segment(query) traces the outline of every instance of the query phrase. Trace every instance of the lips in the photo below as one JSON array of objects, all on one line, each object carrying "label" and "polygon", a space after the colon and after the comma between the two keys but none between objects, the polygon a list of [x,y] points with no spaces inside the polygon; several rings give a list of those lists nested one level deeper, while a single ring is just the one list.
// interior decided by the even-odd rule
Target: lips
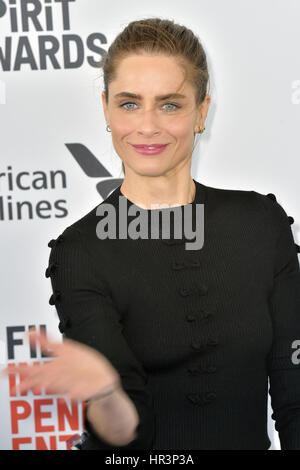
[{"label": "lips", "polygon": [[134,145],[132,144],[134,147],[139,148],[149,147],[160,148],[165,146],[169,144],[142,144]]},{"label": "lips", "polygon": [[153,148],[139,144],[138,146],[133,145],[133,149],[140,154],[145,155],[157,155],[163,153],[166,148],[168,144],[163,145],[161,144],[154,144]]}]

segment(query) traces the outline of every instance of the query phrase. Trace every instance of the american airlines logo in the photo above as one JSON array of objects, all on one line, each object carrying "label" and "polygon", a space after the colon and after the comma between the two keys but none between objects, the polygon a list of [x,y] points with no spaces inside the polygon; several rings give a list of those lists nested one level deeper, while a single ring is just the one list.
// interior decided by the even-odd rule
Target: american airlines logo
[{"label": "american airlines logo", "polygon": [[96,188],[98,192],[103,199],[106,199],[110,193],[123,183],[123,178],[114,178],[108,170],[104,166],[88,148],[82,144],[78,143],[71,144],[65,144],[69,151],[85,174],[89,177],[96,178],[108,178],[96,184]]},{"label": "american airlines logo", "polygon": [[[16,169],[12,165],[8,165],[5,172],[0,166],[0,223],[6,221],[19,221],[39,219],[63,218],[68,216],[67,200],[64,196],[64,191],[68,188],[67,175],[66,171],[60,169],[44,171],[36,169],[32,172],[27,169]],[[111,174],[89,149],[82,144],[76,143],[67,143],[66,147],[83,172],[89,177],[103,179],[96,182],[96,189],[103,200],[106,199],[112,191],[122,184],[123,178],[115,178]],[[42,199],[35,197],[43,194]],[[57,199],[58,194],[60,198]]]}]

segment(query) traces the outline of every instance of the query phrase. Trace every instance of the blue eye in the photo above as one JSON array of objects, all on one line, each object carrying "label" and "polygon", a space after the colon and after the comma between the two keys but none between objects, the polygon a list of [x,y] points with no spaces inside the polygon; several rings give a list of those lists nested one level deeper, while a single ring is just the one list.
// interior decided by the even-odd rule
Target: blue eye
[{"label": "blue eye", "polygon": [[[123,107],[129,104],[133,104],[135,103],[131,103],[129,102],[130,103],[125,103],[119,106],[122,107]],[[126,108],[125,108],[123,109],[130,110]],[[131,109],[132,109],[132,108],[131,107]]]},{"label": "blue eye", "polygon": [[[136,104],[132,102],[127,102],[122,104],[121,103],[120,107],[125,109],[126,111],[130,111],[134,109],[135,108],[129,108],[129,109],[124,106],[126,106],[132,104]],[[171,106],[175,107],[176,109],[181,107],[173,103],[165,103],[164,106],[168,105]],[[174,109],[173,107],[172,109],[168,109],[167,111],[173,111]]]},{"label": "blue eye", "polygon": [[[179,106],[173,103],[166,103],[166,105],[176,106],[174,107],[176,108],[180,107]],[[174,109],[173,107],[172,111]]]}]

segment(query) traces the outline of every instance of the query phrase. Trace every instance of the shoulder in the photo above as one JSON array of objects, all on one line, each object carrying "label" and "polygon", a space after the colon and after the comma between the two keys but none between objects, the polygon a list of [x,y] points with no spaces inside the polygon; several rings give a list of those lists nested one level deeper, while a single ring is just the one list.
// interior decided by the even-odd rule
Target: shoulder
[{"label": "shoulder", "polygon": [[264,193],[252,190],[220,188],[209,186],[203,186],[205,187],[205,191],[207,195],[205,199],[207,203],[218,203],[222,208],[233,206],[242,206],[244,210],[247,209],[257,211],[271,218],[281,221],[286,222],[287,218],[293,219],[288,215],[282,204],[278,201],[282,200],[277,192],[276,196],[273,192],[267,191]]},{"label": "shoulder", "polygon": [[288,229],[294,222],[293,216],[289,215],[288,207],[282,201],[282,196],[277,191],[276,196],[273,192],[264,194],[253,190],[252,192],[257,202],[261,205],[262,209],[268,218],[269,223],[274,226],[275,230],[279,231]]},{"label": "shoulder", "polygon": [[107,295],[108,291],[108,284],[106,280],[106,268],[105,257],[112,253],[111,249],[108,250],[108,244],[99,242],[97,235],[96,229],[99,218],[97,211],[98,207],[110,200],[110,196],[94,207],[88,212],[58,233],[56,238],[52,238],[47,245],[51,248],[49,255],[45,276],[53,278],[53,273],[56,273],[55,281],[56,285],[66,285],[73,288],[79,286],[102,293],[103,295]]},{"label": "shoulder", "polygon": [[283,231],[289,231],[289,227],[294,223],[294,218],[290,215],[286,204],[282,203],[283,194],[278,191],[274,191],[273,188],[267,188],[265,193],[254,190],[220,188],[209,186],[201,185],[205,192],[205,210],[208,216],[213,215],[224,222],[241,224],[245,226],[260,228],[260,231],[266,230],[266,235],[276,236]]},{"label": "shoulder", "polygon": [[110,204],[116,208],[118,203],[119,186],[112,191],[106,198],[82,216],[69,225],[59,233],[58,233],[56,238],[50,240],[48,244],[51,248],[56,245],[63,241],[66,242],[80,244],[84,241],[85,242],[89,242],[98,241],[97,233],[96,231],[97,225],[101,217],[100,213],[105,211],[100,211],[101,206],[104,206]]},{"label": "shoulder", "polygon": [[216,202],[223,207],[232,205],[249,204],[250,208],[255,206],[260,209],[264,209],[268,210],[268,207],[271,207],[276,199],[275,195],[272,193],[267,193],[265,194],[252,190],[229,188],[222,188],[204,185],[202,185],[205,190],[206,195],[205,200],[207,204]]}]

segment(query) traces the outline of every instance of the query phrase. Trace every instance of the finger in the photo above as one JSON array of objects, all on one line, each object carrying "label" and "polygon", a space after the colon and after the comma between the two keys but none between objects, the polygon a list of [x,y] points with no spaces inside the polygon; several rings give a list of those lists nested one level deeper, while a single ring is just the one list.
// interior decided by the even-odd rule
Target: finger
[{"label": "finger", "polygon": [[20,366],[16,367],[10,367],[5,369],[1,371],[1,375],[3,376],[12,375],[18,373],[26,375],[26,374],[30,374],[30,372],[29,367],[23,366]]},{"label": "finger", "polygon": [[46,335],[42,332],[38,332],[34,330],[25,333],[24,336],[24,340],[25,338],[29,340],[30,344],[36,344],[37,342],[40,343],[41,348],[44,352],[49,353],[54,353],[58,352],[61,346],[61,343],[58,343],[48,339]]},{"label": "finger", "polygon": [[41,367],[38,373],[24,379],[24,385],[21,389],[36,387],[47,388],[46,392],[53,394],[58,394],[65,393],[73,385],[74,381],[73,377],[68,375],[68,371],[60,368],[61,367],[57,368],[56,361],[49,361]]},{"label": "finger", "polygon": [[38,332],[34,330],[30,330],[30,331],[25,333],[24,335],[24,339],[27,339],[30,343],[30,344],[39,342],[42,347],[50,349],[50,342],[44,332]]},{"label": "finger", "polygon": [[30,365],[26,364],[15,365],[14,367],[6,367],[2,372],[3,375],[10,375],[18,374],[27,378],[36,375],[45,370],[47,370],[45,368],[49,369],[50,364],[54,362],[55,361],[48,361],[41,364],[34,364]]},{"label": "finger", "polygon": [[38,387],[38,388],[42,388],[46,380],[50,380],[46,370],[44,369],[45,370],[41,370],[37,373],[31,376],[28,376],[22,379],[19,386],[21,392],[25,390],[32,389]]},{"label": "finger", "polygon": [[4,375],[15,374],[17,374],[16,373],[24,375],[32,375],[40,371],[43,366],[41,365],[35,365],[31,366],[27,365],[19,365],[21,366],[8,367],[0,372]]}]

